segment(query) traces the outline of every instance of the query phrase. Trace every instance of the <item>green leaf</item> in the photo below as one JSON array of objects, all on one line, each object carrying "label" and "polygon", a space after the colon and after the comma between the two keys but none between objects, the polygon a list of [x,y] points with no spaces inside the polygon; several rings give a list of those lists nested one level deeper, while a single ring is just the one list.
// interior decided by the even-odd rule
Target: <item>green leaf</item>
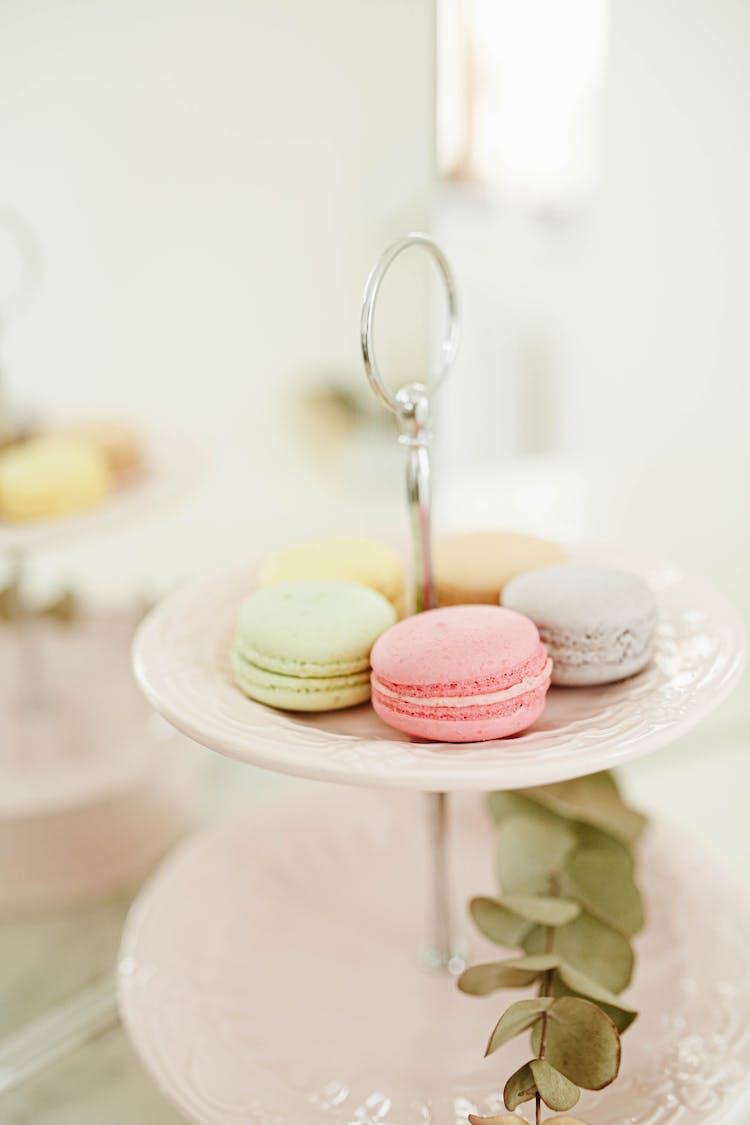
[{"label": "green leaf", "polygon": [[490,1054],[516,1036],[534,1025],[541,1018],[541,1014],[557,1002],[554,998],[537,997],[533,999],[517,1001],[502,1015],[492,1032],[485,1053],[485,1057]]},{"label": "green leaf", "polygon": [[[468,1119],[471,1125],[526,1125],[525,1121],[517,1115],[511,1113],[487,1117],[469,1114]],[[586,1125],[586,1123],[580,1123],[576,1122],[572,1119],[567,1119],[568,1125]]]},{"label": "green leaf", "polygon": [[573,1108],[580,1099],[580,1090],[545,1059],[535,1059],[529,1064],[536,1088],[545,1105],[556,1111],[562,1111]]},{"label": "green leaf", "polygon": [[642,898],[633,880],[631,864],[613,851],[581,849],[570,858],[562,883],[564,893],[576,898],[589,912],[628,937],[634,936],[644,925],[644,916]]},{"label": "green leaf", "polygon": [[500,962],[472,966],[463,972],[458,979],[458,987],[462,992],[472,995],[486,995],[498,989],[528,986],[541,976],[543,972],[558,966],[559,960],[554,954],[537,957],[522,957]]},{"label": "green leaf", "polygon": [[[555,952],[568,964],[615,994],[622,992],[631,981],[634,962],[633,951],[627,939],[620,933],[584,910],[575,920],[555,931]],[[528,956],[546,953],[547,941],[547,932],[544,927],[536,926],[523,937],[522,944]]]},{"label": "green leaf", "polygon": [[646,818],[627,806],[622,799],[611,774],[605,772],[540,787],[533,787],[523,791],[525,796],[564,818],[583,821],[629,844],[634,843],[645,827]]},{"label": "green leaf", "polygon": [[623,1004],[615,994],[593,981],[582,972],[563,962],[559,967],[553,978],[552,985],[553,994],[557,996],[573,995],[592,1000],[611,1018],[621,1034],[637,1019],[637,1012]]},{"label": "green leaf", "polygon": [[489,793],[487,797],[488,807],[494,822],[498,825],[513,816],[536,816],[541,819],[557,818],[528,798],[523,791],[506,790]]},{"label": "green leaf", "polygon": [[561,872],[576,843],[574,834],[569,827],[545,822],[528,817],[514,816],[503,823],[497,833],[497,869],[500,886],[504,895],[520,894],[549,893],[551,875]]},{"label": "green leaf", "polygon": [[500,900],[504,906],[516,914],[532,922],[552,927],[560,926],[568,923],[580,914],[581,908],[578,903],[567,899],[556,897],[511,895],[503,896]]},{"label": "green leaf", "polygon": [[632,874],[634,867],[633,857],[628,845],[617,838],[600,829],[581,821],[573,822],[573,826],[580,848],[613,852],[621,857],[621,862],[626,862]]},{"label": "green leaf", "polygon": [[537,1091],[530,1064],[526,1063],[510,1076],[504,1088],[504,1103],[509,1110],[515,1110],[517,1106],[534,1098]]},{"label": "green leaf", "polygon": [[[544,1057],[576,1086],[594,1090],[602,1089],[616,1079],[620,1063],[620,1038],[614,1023],[595,1003],[575,997],[566,996],[555,999],[547,1013]],[[532,1047],[539,1054],[541,1047],[541,1022],[532,1028]]]},{"label": "green leaf", "polygon": [[470,900],[470,910],[473,920],[482,934],[497,945],[511,948],[521,944],[531,928],[528,920],[515,914],[504,906],[500,900],[481,896]]}]

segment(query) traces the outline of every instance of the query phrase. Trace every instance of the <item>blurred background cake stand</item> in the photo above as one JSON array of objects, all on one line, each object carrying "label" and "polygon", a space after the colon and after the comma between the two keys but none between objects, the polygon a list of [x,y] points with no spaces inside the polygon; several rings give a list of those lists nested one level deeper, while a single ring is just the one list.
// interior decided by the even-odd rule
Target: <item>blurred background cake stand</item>
[{"label": "blurred background cake stand", "polygon": [[195,768],[177,735],[148,713],[132,684],[127,657],[137,615],[123,610],[86,610],[66,625],[37,613],[27,593],[28,571],[35,552],[87,535],[105,534],[119,525],[148,517],[176,501],[194,485],[201,459],[194,443],[171,433],[152,433],[143,436],[142,466],[99,505],[79,514],[21,524],[0,520],[0,555],[9,563],[11,583],[6,595],[6,621],[0,628],[0,651],[3,669],[0,744],[0,910],[17,912],[64,906],[135,884],[195,821],[199,802]]}]

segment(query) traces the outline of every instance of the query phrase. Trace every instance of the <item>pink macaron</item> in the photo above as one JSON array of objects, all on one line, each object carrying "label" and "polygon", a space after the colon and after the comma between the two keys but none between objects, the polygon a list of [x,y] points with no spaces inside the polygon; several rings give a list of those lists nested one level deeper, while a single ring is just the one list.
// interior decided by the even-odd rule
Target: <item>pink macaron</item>
[{"label": "pink macaron", "polygon": [[403,619],[380,636],[371,651],[373,708],[386,723],[404,733],[433,741],[474,742],[506,737],[528,728],[541,714],[550,682],[551,664],[533,621],[514,611],[489,605],[461,605],[428,611]]}]

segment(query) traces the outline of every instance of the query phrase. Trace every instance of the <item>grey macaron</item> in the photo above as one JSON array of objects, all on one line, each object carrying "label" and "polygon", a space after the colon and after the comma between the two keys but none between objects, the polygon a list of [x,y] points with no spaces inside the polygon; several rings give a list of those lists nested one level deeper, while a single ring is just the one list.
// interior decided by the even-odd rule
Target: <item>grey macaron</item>
[{"label": "grey macaron", "polygon": [[648,584],[636,575],[600,566],[579,564],[571,562],[534,569],[514,579],[505,586],[501,599],[503,605],[526,615],[534,622],[553,662],[552,684],[571,686],[592,686],[618,681],[641,671],[652,658],[658,614],[655,598]]}]

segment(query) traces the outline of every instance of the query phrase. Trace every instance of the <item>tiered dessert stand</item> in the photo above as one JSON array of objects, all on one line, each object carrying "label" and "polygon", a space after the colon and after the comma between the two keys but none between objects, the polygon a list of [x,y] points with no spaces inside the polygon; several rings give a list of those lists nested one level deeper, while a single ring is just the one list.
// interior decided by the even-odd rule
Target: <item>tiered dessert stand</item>
[{"label": "tiered dessert stand", "polygon": [[[486,1060],[482,1056],[488,1031],[507,1004],[503,994],[480,1000],[458,993],[452,976],[466,961],[497,956],[470,928],[463,904],[469,895],[494,891],[492,833],[478,793],[542,784],[613,766],[666,745],[716,707],[737,682],[743,660],[744,632],[731,606],[705,583],[666,565],[639,565],[656,592],[661,616],[656,654],[648,669],[630,681],[596,689],[552,689],[543,717],[530,731],[510,739],[473,745],[412,743],[381,723],[369,706],[307,718],[282,714],[246,699],[233,684],[228,656],[239,604],[254,587],[254,567],[248,565],[194,584],[168,598],[141,626],[135,645],[136,676],[151,704],[176,727],[204,745],[249,764],[335,785],[323,787],[300,781],[187,844],[165,864],[134,905],[123,940],[119,970],[120,1009],[131,1038],[160,1087],[192,1121],[207,1125],[463,1125],[469,1112],[500,1112],[503,1081],[522,1060],[521,1041]],[[648,926],[638,942],[638,972],[628,999],[642,1014],[625,1038],[622,1074],[608,1090],[584,1094],[576,1111],[593,1125],[687,1125],[717,1121],[736,1098],[750,1067],[750,916],[722,871],[691,842],[660,825],[650,827],[639,864],[648,906]],[[429,546],[429,390],[417,384],[392,397],[380,381],[370,343],[374,300],[385,269],[400,250],[415,243],[430,249],[448,282],[451,332],[443,353],[446,368],[455,351],[455,295],[445,258],[424,236],[412,236],[386,254],[369,281],[362,324],[367,367],[381,397],[397,412],[409,454],[409,486],[415,532],[416,609],[432,604]],[[433,847],[421,846],[422,794],[427,794]]]},{"label": "tiered dessert stand", "polygon": [[0,521],[0,556],[10,561],[13,584],[11,619],[0,628],[0,651],[4,672],[0,685],[0,909],[11,910],[56,906],[106,892],[140,878],[194,821],[197,791],[181,737],[145,707],[129,678],[126,652],[134,621],[127,612],[86,611],[76,623],[64,626],[32,614],[26,594],[27,569],[33,552],[89,534],[105,533],[116,525],[148,515],[181,494],[195,477],[195,449],[185,439],[156,433],[145,442],[143,470],[96,507],[77,515],[21,524]]}]

